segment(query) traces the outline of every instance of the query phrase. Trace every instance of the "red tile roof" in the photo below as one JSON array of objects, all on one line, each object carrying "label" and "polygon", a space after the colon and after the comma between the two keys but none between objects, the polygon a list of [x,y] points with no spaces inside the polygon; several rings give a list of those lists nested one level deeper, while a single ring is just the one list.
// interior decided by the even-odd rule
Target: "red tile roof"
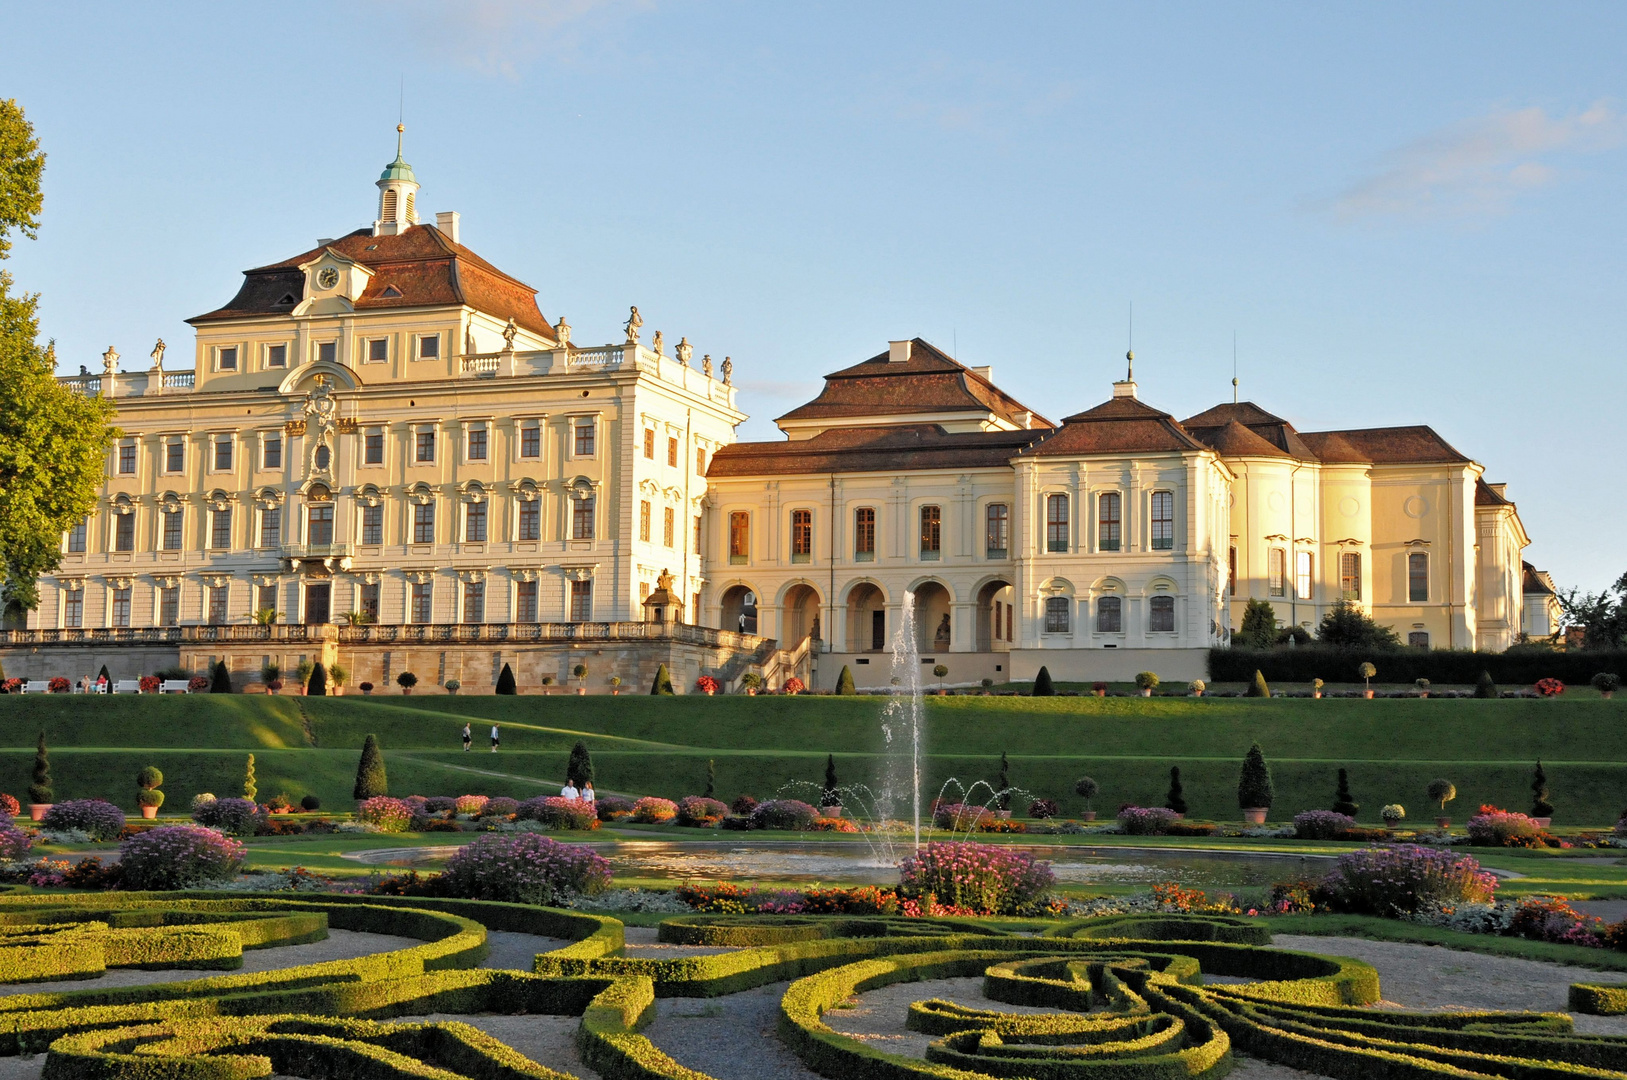
[{"label": "red tile roof", "polygon": [[1087,411],[1065,418],[1061,426],[1021,454],[1026,457],[1181,451],[1201,451],[1208,448],[1191,436],[1168,414],[1128,396],[1111,399]]},{"label": "red tile roof", "polygon": [[1549,575],[1545,572],[1537,570],[1531,563],[1522,561],[1522,594],[1538,594],[1555,595],[1555,591],[1548,582]]},{"label": "red tile roof", "polygon": [[1236,422],[1276,448],[1280,455],[1314,461],[1316,456],[1289,422],[1268,412],[1251,402],[1222,403],[1182,422],[1182,426],[1201,441],[1208,443],[1229,423]]},{"label": "red tile roof", "polygon": [[304,295],[304,275],[298,268],[329,249],[366,266],[374,274],[355,305],[357,311],[465,304],[500,319],[513,318],[517,326],[554,341],[554,331],[538,309],[533,288],[501,271],[464,246],[454,242],[433,225],[419,225],[393,236],[375,236],[366,228],[283,261],[245,271],[245,280],[237,295],[223,307],[188,320],[192,323],[289,313]]},{"label": "red tile roof", "polygon": [[1470,459],[1461,454],[1427,425],[1302,433],[1304,440],[1314,448],[1322,441],[1336,436],[1362,456],[1362,460],[1379,464],[1468,463]]},{"label": "red tile roof", "polygon": [[949,433],[936,424],[831,429],[807,440],[737,443],[717,449],[706,472],[709,478],[744,476],[866,472],[892,473],[905,470],[958,469],[1007,466],[1019,450],[1043,436],[1048,429],[1025,431],[1003,430]]},{"label": "red tile roof", "polygon": [[1475,495],[1475,506],[1510,506],[1514,505],[1512,501],[1501,495],[1482,479],[1477,479]]}]

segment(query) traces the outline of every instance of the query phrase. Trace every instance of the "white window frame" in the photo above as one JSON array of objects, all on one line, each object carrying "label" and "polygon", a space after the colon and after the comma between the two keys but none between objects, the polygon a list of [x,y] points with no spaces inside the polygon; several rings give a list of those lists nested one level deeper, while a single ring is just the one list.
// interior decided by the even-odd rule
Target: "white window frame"
[{"label": "white window frame", "polygon": [[[217,372],[234,372],[241,373],[243,350],[241,345],[220,345],[213,348],[213,370]],[[223,366],[224,357],[229,351],[233,356],[233,364],[230,368]]]},{"label": "white window frame", "polygon": [[312,342],[312,362],[319,362],[323,360],[322,352],[323,346],[331,346],[333,354],[328,362],[339,363],[339,338],[325,340]]},{"label": "white window frame", "polygon": [[[567,418],[568,427],[567,440],[567,460],[598,460],[601,442],[600,413],[574,414]],[[593,434],[592,440],[593,448],[591,452],[579,454],[577,450],[578,436],[578,428],[584,425],[591,426]]]},{"label": "white window frame", "polygon": [[[211,432],[208,437],[207,452],[208,467],[206,471],[210,473],[231,474],[235,473],[239,458],[237,451],[238,438],[234,432]],[[218,467],[218,445],[224,441],[230,445],[231,464],[225,468]]]},{"label": "white window frame", "polygon": [[[262,367],[266,370],[286,370],[288,366],[288,357],[291,350],[291,344],[287,342],[273,342],[262,345]],[[273,349],[281,348],[283,352],[283,358],[280,364],[272,362]]]},{"label": "white window frame", "polygon": [[[492,450],[494,425],[487,420],[465,422],[463,429],[462,450],[463,464],[478,464],[487,465],[492,462]],[[480,432],[484,440],[484,457],[473,458],[470,453],[472,439],[475,432]]]},{"label": "white window frame", "polygon": [[[1046,596],[1042,605],[1041,618],[1042,634],[1048,636],[1063,636],[1072,634],[1073,613],[1072,612],[1073,602],[1071,597],[1061,594]],[[1063,625],[1058,628],[1053,628],[1053,613],[1060,613],[1060,620]]]},{"label": "white window frame", "polygon": [[[439,332],[432,334],[415,334],[414,339],[412,361],[437,361],[442,359],[440,346],[442,336]],[[430,355],[425,353],[425,342],[434,341],[434,353]]]},{"label": "white window frame", "polygon": [[[361,360],[362,364],[370,364],[387,363],[391,360],[390,353],[391,336],[365,338],[363,342],[363,354]],[[372,355],[375,342],[383,345],[384,357],[375,359]]]}]

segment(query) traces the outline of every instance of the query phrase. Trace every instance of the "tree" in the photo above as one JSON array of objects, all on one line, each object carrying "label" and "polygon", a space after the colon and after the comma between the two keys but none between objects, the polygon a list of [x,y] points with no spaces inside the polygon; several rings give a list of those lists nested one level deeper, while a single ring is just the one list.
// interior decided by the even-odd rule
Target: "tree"
[{"label": "tree", "polygon": [[417,675],[410,671],[402,671],[396,677],[396,682],[402,689],[404,694],[410,694],[412,689],[418,681]]},{"label": "tree", "polygon": [[837,695],[855,695],[857,691],[852,674],[848,665],[844,665],[839,675],[836,690]]},{"label": "tree", "polygon": [[566,773],[569,781],[580,787],[594,780],[595,772],[589,751],[583,740],[577,740],[570,753]]},{"label": "tree", "polygon": [[1476,684],[1473,696],[1478,699],[1497,699],[1500,695],[1499,688],[1488,671],[1483,670]]},{"label": "tree", "polygon": [[659,666],[653,682],[651,692],[651,696],[673,696],[675,692],[667,665],[663,662]]},{"label": "tree", "polygon": [[1261,671],[1257,669],[1252,680],[1247,689],[1245,697],[1271,698],[1270,689]]},{"label": "tree", "polygon": [[1274,796],[1273,786],[1269,769],[1258,742],[1252,744],[1244,759],[1241,770],[1238,791],[1239,807],[1244,809],[1271,808]]},{"label": "tree", "polygon": [[[59,566],[62,534],[93,510],[107,466],[107,453],[120,434],[109,423],[114,411],[110,398],[82,394],[56,382],[54,343],[38,344],[38,294],[11,295],[12,277],[0,271],[0,383],[6,390],[0,397],[0,598],[6,606],[32,610],[38,603],[37,579]],[[0,99],[0,261],[9,256],[12,230],[34,238],[43,201],[40,182],[45,158],[20,105]]]},{"label": "tree", "polygon": [[1241,627],[1233,636],[1233,644],[1253,648],[1269,648],[1276,642],[1278,627],[1275,610],[1271,603],[1262,599],[1250,599],[1247,604],[1243,616]]},{"label": "tree", "polygon": [[1437,802],[1443,815],[1446,802],[1455,800],[1457,794],[1454,783],[1444,778],[1439,778],[1430,782],[1426,789],[1426,794],[1431,801]]},{"label": "tree", "polygon": [[1360,606],[1341,599],[1325,612],[1316,637],[1325,644],[1348,647],[1399,648],[1401,643],[1399,637],[1393,628],[1377,624]]},{"label": "tree", "polygon": [[827,754],[824,782],[820,802],[820,807],[838,807],[842,805],[838,789],[839,785],[833,754]]},{"label": "tree", "polygon": [[1055,696],[1055,692],[1051,677],[1047,667],[1042,666],[1036,675],[1030,696]]},{"label": "tree", "polygon": [[212,669],[210,694],[229,694],[233,692],[233,688],[230,671],[224,660],[218,660]]},{"label": "tree", "polygon": [[160,789],[164,778],[161,770],[154,766],[147,766],[138,771],[136,779],[138,790],[137,801],[140,806],[162,807],[165,797]]},{"label": "tree", "polygon": [[31,783],[27,792],[31,804],[51,804],[54,800],[54,793],[45,734],[42,729],[38,737],[36,754],[31,773]]},{"label": "tree", "polygon": [[516,680],[509,663],[505,662],[503,665],[496,683],[495,693],[499,695],[517,695],[517,689]]},{"label": "tree", "polygon": [[1564,626],[1583,631],[1582,649],[1619,649],[1627,640],[1627,572],[1609,587],[1600,593],[1585,593],[1575,588],[1559,592],[1558,597]]},{"label": "tree", "polygon": [[1349,786],[1347,769],[1341,767],[1338,771],[1338,777],[1335,803],[1332,808],[1334,812],[1344,814],[1353,818],[1359,810],[1359,805],[1354,801]]},{"label": "tree", "polygon": [[306,685],[306,696],[327,696],[328,673],[324,664],[319,661],[314,664],[308,681]]},{"label": "tree", "polygon": [[1188,809],[1188,804],[1184,798],[1184,794],[1179,767],[1170,767],[1170,784],[1166,796],[1165,807],[1178,814],[1185,814]]},{"label": "tree", "polygon": [[1091,801],[1099,792],[1099,784],[1093,778],[1086,776],[1076,781],[1074,788],[1076,793],[1084,800],[1087,810],[1091,810]]},{"label": "tree", "polygon": [[374,733],[366,736],[361,752],[353,795],[357,801],[388,795],[387,771],[378,740]]},{"label": "tree", "polygon": [[716,772],[714,759],[708,759],[707,764],[705,787],[702,795],[707,798],[714,798],[716,793]]},{"label": "tree", "polygon": [[258,792],[255,765],[255,757],[252,753],[247,756],[243,788],[245,799],[255,800]]},{"label": "tree", "polygon": [[1548,800],[1550,792],[1548,786],[1546,774],[1540,759],[1536,763],[1531,788],[1533,795],[1533,801],[1530,816],[1535,817],[1552,817],[1554,808]]},{"label": "tree", "polygon": [[1002,811],[1009,811],[1011,802],[1010,793],[1011,787],[1009,758],[1006,752],[1002,750],[995,786],[998,808]]}]

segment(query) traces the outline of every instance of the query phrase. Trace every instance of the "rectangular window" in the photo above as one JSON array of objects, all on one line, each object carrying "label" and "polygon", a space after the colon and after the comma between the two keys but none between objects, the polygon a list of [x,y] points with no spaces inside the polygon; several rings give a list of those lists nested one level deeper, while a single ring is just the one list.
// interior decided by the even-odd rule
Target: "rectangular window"
[{"label": "rectangular window", "polygon": [[380,587],[378,583],[365,583],[360,586],[359,593],[360,611],[369,622],[376,623],[379,617],[380,603]]},{"label": "rectangular window", "polygon": [[697,555],[702,554],[702,517],[698,515],[694,518],[693,535],[693,553]]},{"label": "rectangular window", "polygon": [[1051,596],[1045,600],[1045,613],[1044,632],[1050,634],[1062,634],[1070,631],[1069,620],[1071,602],[1069,598],[1064,596]]},{"label": "rectangular window", "polygon": [[534,581],[518,582],[516,588],[516,604],[515,621],[523,623],[534,623],[538,621],[538,583]]},{"label": "rectangular window", "polygon": [[653,428],[645,428],[643,434],[643,441],[644,457],[649,460],[654,460],[655,456],[656,433]]},{"label": "rectangular window", "polygon": [[540,457],[540,426],[535,423],[529,423],[521,427],[520,448],[520,458],[525,459],[536,459]]},{"label": "rectangular window", "polygon": [[179,587],[168,587],[160,590],[159,599],[159,625],[168,627],[178,625],[179,619]]},{"label": "rectangular window", "polygon": [[651,539],[652,519],[651,503],[646,500],[641,500],[639,506],[639,541],[648,543]]},{"label": "rectangular window", "polygon": [[266,470],[275,470],[282,468],[282,454],[283,446],[281,434],[267,434],[264,439],[262,468]]},{"label": "rectangular window", "polygon": [[420,430],[416,434],[415,460],[419,463],[433,463],[435,459],[435,431],[431,430]]},{"label": "rectangular window", "polygon": [[137,449],[135,442],[131,440],[126,440],[119,445],[118,462],[118,474],[123,475],[134,475],[136,471]]},{"label": "rectangular window", "polygon": [[208,588],[208,622],[217,625],[225,624],[228,620],[228,588],[224,586],[216,586]]},{"label": "rectangular window", "polygon": [[1347,601],[1356,602],[1361,600],[1361,554],[1352,552],[1345,552],[1340,554],[1340,585],[1342,598]]},{"label": "rectangular window", "polygon": [[1425,648],[1426,649],[1430,647],[1430,636],[1428,632],[1414,631],[1408,633],[1408,642],[1409,647]]},{"label": "rectangular window", "polygon": [[1151,496],[1151,546],[1153,550],[1172,550],[1174,546],[1174,536],[1175,526],[1173,493],[1166,491],[1154,491]]},{"label": "rectangular window", "polygon": [[236,371],[238,366],[238,351],[236,347],[220,348],[218,354],[219,362],[218,366],[220,371]]},{"label": "rectangular window", "polygon": [[1175,599],[1170,596],[1152,596],[1149,602],[1149,633],[1172,633],[1175,629]]},{"label": "rectangular window", "polygon": [[812,541],[812,529],[811,510],[793,510],[791,517],[791,554],[793,563],[805,563],[811,561]]},{"label": "rectangular window", "polygon": [[183,511],[179,509],[171,509],[163,512],[162,541],[161,546],[163,550],[174,551],[181,550],[183,542]]},{"label": "rectangular window", "polygon": [[268,346],[266,357],[266,364],[268,368],[282,368],[287,366],[287,344],[277,344]]},{"label": "rectangular window", "polygon": [[126,628],[130,626],[131,602],[131,588],[127,587],[113,590],[112,609],[112,623],[113,627]]},{"label": "rectangular window", "polygon": [[366,545],[382,545],[383,505],[362,506],[361,517],[361,544]]},{"label": "rectangular window", "polygon": [[749,512],[730,512],[729,560],[731,564],[743,564],[748,561],[749,551]]},{"label": "rectangular window", "polygon": [[592,579],[570,582],[570,622],[587,622],[592,620]]},{"label": "rectangular window", "polygon": [[485,582],[481,581],[471,581],[464,584],[463,610],[463,623],[484,623]]},{"label": "rectangular window", "polygon": [[663,507],[663,545],[672,549],[675,545],[675,509],[671,507]]},{"label": "rectangular window", "polygon": [[1051,553],[1066,553],[1069,547],[1069,500],[1066,494],[1052,494],[1047,497],[1047,541],[1046,550]]},{"label": "rectangular window", "polygon": [[706,467],[706,452],[704,448],[697,447],[695,461],[695,470],[697,474],[705,475]]},{"label": "rectangular window", "polygon": [[1117,596],[1102,596],[1097,601],[1096,632],[1101,633],[1117,634],[1122,632],[1122,598]]},{"label": "rectangular window", "polygon": [[214,440],[214,463],[213,468],[217,471],[230,471],[233,466],[233,439],[229,436],[220,436]]},{"label": "rectangular window", "polygon": [[876,534],[875,529],[875,508],[864,507],[855,509],[854,539],[855,561],[873,561],[875,557]]},{"label": "rectangular window", "polygon": [[595,498],[591,496],[574,500],[572,519],[572,538],[579,540],[594,539]]},{"label": "rectangular window", "polygon": [[1003,603],[996,599],[993,604],[992,637],[997,640],[1002,638],[1002,629],[1003,625],[1002,618]]},{"label": "rectangular window", "polygon": [[1279,548],[1273,548],[1268,551],[1268,594],[1273,597],[1281,597],[1285,595],[1285,552]]},{"label": "rectangular window", "polygon": [[434,544],[435,509],[433,503],[414,505],[413,544]]},{"label": "rectangular window", "polygon": [[388,358],[388,338],[378,338],[369,340],[367,346],[367,362],[386,362]]},{"label": "rectangular window", "polygon": [[210,545],[212,549],[225,550],[231,548],[231,533],[232,511],[228,508],[212,510],[211,515],[211,541]]},{"label": "rectangular window", "polygon": [[172,439],[167,441],[165,451],[165,472],[173,474],[180,473],[184,470],[184,455],[185,445],[182,439]]},{"label": "rectangular window", "polygon": [[418,346],[417,355],[420,360],[433,359],[438,359],[440,355],[439,347],[440,339],[438,335],[421,336],[417,340]]},{"label": "rectangular window", "polygon": [[255,613],[270,612],[275,615],[277,608],[277,599],[278,587],[274,584],[256,586],[255,591],[256,600],[255,605]]},{"label": "rectangular window", "polygon": [[677,467],[679,460],[679,440],[675,437],[668,437],[668,463],[669,467]]},{"label": "rectangular window", "polygon": [[259,548],[274,548],[281,545],[281,530],[282,510],[276,506],[260,510],[260,539]]},{"label": "rectangular window", "polygon": [[380,430],[367,431],[364,437],[364,464],[373,465],[382,464],[384,460],[384,433]]},{"label": "rectangular window", "polygon": [[1413,603],[1427,603],[1429,598],[1429,557],[1427,553],[1417,552],[1408,555],[1409,601]]},{"label": "rectangular window", "polygon": [[488,435],[487,430],[484,426],[469,429],[467,433],[467,458],[470,462],[487,460],[487,447]]},{"label": "rectangular window", "polygon": [[1229,547],[1227,570],[1228,577],[1227,592],[1228,596],[1236,596],[1237,549],[1234,545]]},{"label": "rectangular window", "polygon": [[986,506],[986,557],[994,559],[1004,559],[1008,557],[1009,549],[1009,506],[1004,503],[991,503]]},{"label": "rectangular window", "polygon": [[67,551],[71,553],[82,553],[86,551],[87,533],[88,532],[86,519],[80,519],[67,533]]},{"label": "rectangular window", "polygon": [[428,624],[431,620],[432,585],[428,582],[413,582],[410,587],[410,621],[419,624]]},{"label": "rectangular window", "polygon": [[317,361],[332,363],[336,362],[336,358],[337,342],[325,342],[317,344]]},{"label": "rectangular window", "polygon": [[465,542],[472,543],[484,543],[487,538],[487,503],[469,503],[465,509]]},{"label": "rectangular window", "polygon": [[592,457],[595,453],[595,422],[591,419],[577,420],[574,425],[574,457]]},{"label": "rectangular window", "polygon": [[307,508],[307,543],[314,546],[324,546],[333,544],[334,505],[330,503],[313,504]]},{"label": "rectangular window", "polygon": [[83,590],[64,592],[64,627],[74,629],[81,628],[83,624]]},{"label": "rectangular window", "polygon": [[1312,573],[1313,565],[1313,555],[1309,552],[1296,552],[1295,559],[1295,596],[1299,599],[1309,600],[1313,598],[1313,577]]},{"label": "rectangular window", "polygon": [[115,515],[115,541],[114,550],[118,552],[132,552],[134,548],[135,522],[135,516],[133,512]]},{"label": "rectangular window", "polygon": [[540,500],[533,499],[528,501],[522,501],[518,508],[518,539],[522,541],[535,541],[540,540]]},{"label": "rectangular window", "polygon": [[936,505],[925,505],[920,508],[920,555],[923,560],[937,560],[941,553],[941,508]]},{"label": "rectangular window", "polygon": [[1121,549],[1122,535],[1122,503],[1120,494],[1115,492],[1108,492],[1098,495],[1098,524],[1097,545],[1099,551],[1117,551]]}]

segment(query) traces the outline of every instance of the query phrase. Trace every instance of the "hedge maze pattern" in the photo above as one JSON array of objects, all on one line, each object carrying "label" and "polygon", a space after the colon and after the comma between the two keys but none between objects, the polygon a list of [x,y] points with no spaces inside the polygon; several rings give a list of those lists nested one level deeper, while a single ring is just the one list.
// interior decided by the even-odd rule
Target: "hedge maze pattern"
[{"label": "hedge maze pattern", "polygon": [[[0,976],[6,981],[95,976],[110,966],[228,967],[245,949],[318,940],[330,927],[406,936],[421,944],[355,959],[165,983],[29,993],[26,986],[0,999],[0,1055],[45,1053],[45,1080],[224,1080],[281,1075],[432,1080],[561,1080],[564,1076],[466,1023],[389,1022],[413,1015],[529,1014],[577,1017],[581,1060],[609,1080],[709,1080],[667,1056],[642,1034],[660,997],[712,997],[791,979],[779,1010],[779,1037],[811,1070],[845,1080],[975,1080],[992,1077],[1044,1080],[1205,1080],[1225,1075],[1238,1052],[1342,1080],[1436,1080],[1483,1077],[1529,1080],[1627,1079],[1627,1038],[1577,1035],[1566,1013],[1410,1012],[1364,1008],[1380,999],[1377,972],[1359,960],[1274,949],[1260,921],[1195,916],[1124,917],[1059,924],[1037,938],[960,920],[919,921],[880,917],[677,917],[660,927],[662,941],[732,947],[734,951],[672,959],[626,957],[622,924],[611,918],[510,904],[378,897],[235,897],[199,893],[0,897]],[[923,1059],[887,1053],[831,1029],[822,1015],[864,992],[893,983],[981,976],[988,1000],[1045,1011],[1003,1013],[925,997],[908,1008],[907,1028],[933,1037]],[[569,939],[570,945],[536,956],[533,972],[482,970],[488,929]],[[1602,1012],[1627,1007],[1627,987],[1577,985],[1572,1007]]]}]

